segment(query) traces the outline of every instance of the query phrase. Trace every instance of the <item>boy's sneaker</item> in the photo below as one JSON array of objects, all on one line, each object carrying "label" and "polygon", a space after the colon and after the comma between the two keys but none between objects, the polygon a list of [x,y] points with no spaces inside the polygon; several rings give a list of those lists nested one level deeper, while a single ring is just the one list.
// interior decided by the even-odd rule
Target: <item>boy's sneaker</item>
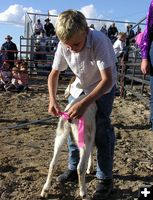
[{"label": "boy's sneaker", "polygon": [[67,170],[62,174],[59,176],[58,176],[56,180],[59,182],[73,182],[78,180],[78,177],[77,170],[73,171],[69,169]]},{"label": "boy's sneaker", "polygon": [[93,200],[103,200],[108,199],[108,198],[113,190],[113,180],[111,179],[107,179],[105,180],[98,180],[97,187],[96,185],[96,190],[93,195]]}]

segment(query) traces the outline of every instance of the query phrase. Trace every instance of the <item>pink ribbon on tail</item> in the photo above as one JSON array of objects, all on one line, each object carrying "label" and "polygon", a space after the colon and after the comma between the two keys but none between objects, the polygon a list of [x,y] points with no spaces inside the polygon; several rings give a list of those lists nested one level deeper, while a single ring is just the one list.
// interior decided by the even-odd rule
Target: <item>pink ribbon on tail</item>
[{"label": "pink ribbon on tail", "polygon": [[[84,120],[82,116],[79,120],[77,125],[78,129],[78,147],[80,148],[84,147],[85,143],[84,145]],[[58,114],[62,117],[64,118],[62,119],[68,120],[69,118],[69,114],[68,116],[67,112],[61,112]]]},{"label": "pink ribbon on tail", "polygon": [[85,118],[81,117],[78,122],[78,146],[79,148],[83,148],[85,144],[84,143],[84,119]]}]

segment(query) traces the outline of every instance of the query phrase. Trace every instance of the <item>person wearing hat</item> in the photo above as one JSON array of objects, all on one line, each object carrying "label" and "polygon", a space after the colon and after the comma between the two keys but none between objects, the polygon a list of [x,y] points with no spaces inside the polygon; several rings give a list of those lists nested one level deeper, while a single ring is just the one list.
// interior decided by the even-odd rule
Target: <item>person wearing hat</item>
[{"label": "person wearing hat", "polygon": [[45,19],[46,24],[45,22],[44,26],[44,29],[46,33],[46,36],[49,37],[55,35],[55,29],[52,23],[51,23],[49,18]]},{"label": "person wearing hat", "polygon": [[115,40],[116,41],[118,33],[118,30],[115,24],[115,22],[114,22],[109,26],[108,31],[108,36],[114,45]]},{"label": "person wearing hat", "polygon": [[2,54],[3,52],[6,56],[11,68],[15,67],[14,66],[15,59],[16,61],[17,59],[18,50],[16,44],[13,42],[12,41],[13,38],[9,35],[8,34],[5,38],[6,42],[2,44],[1,48]]}]

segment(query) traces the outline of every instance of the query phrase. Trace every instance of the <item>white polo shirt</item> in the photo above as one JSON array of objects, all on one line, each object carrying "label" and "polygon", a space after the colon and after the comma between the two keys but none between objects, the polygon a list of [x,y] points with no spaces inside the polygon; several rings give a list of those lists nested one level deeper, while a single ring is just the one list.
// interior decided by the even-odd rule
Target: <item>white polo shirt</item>
[{"label": "white polo shirt", "polygon": [[124,42],[119,39],[117,39],[113,45],[113,46],[115,53],[116,57],[119,57],[122,52],[123,54],[124,50],[125,46],[126,46],[125,42]]},{"label": "white polo shirt", "polygon": [[70,67],[73,72],[78,78],[80,81],[81,86],[85,93],[89,93],[90,92],[94,89],[101,79],[100,72],[100,71],[105,69],[111,67],[113,79],[111,89],[110,87],[106,93],[110,92],[110,91],[115,84],[116,82],[116,57],[110,39],[101,32],[96,30],[90,30],[90,28],[87,36],[87,40],[84,48],[78,53],[73,52],[69,49],[61,42],[59,42],[52,67],[52,68],[57,70],[62,71],[66,70],[68,66]]}]

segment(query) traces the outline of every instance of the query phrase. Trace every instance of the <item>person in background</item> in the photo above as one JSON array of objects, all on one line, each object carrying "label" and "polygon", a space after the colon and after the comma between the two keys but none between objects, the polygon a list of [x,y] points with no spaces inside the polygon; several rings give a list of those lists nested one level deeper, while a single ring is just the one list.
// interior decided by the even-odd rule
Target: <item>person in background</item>
[{"label": "person in background", "polygon": [[40,58],[40,60],[44,63],[45,63],[46,57],[46,48],[47,38],[45,32],[45,30],[42,30],[39,36],[37,36],[36,44],[39,44],[39,48],[37,49],[39,49],[38,53],[40,51],[40,55],[38,56],[38,54],[35,56],[37,57],[41,57]]},{"label": "person in background", "polygon": [[129,49],[129,47],[131,43],[135,43],[135,33],[133,29],[132,30],[133,26],[132,24],[129,25],[127,25],[127,33],[126,31],[127,37],[126,41],[126,45]]},{"label": "person in background", "polygon": [[[83,115],[87,108],[92,102],[96,102],[97,106],[96,123],[97,129],[95,138],[95,142],[97,149],[97,170],[96,174],[97,180],[97,184],[96,189],[93,195],[93,199],[107,199],[113,188],[113,175],[112,171],[113,165],[113,157],[115,138],[114,129],[111,123],[110,116],[112,109],[115,94],[116,76],[116,59],[112,44],[109,38],[99,31],[90,29],[87,24],[85,16],[80,12],[76,10],[66,10],[59,15],[57,19],[55,28],[57,36],[60,41],[56,50],[51,72],[48,77],[49,103],[48,112],[54,116],[59,116],[61,110],[56,98],[56,92],[57,92],[59,76],[60,72],[66,70],[68,65],[77,78],[76,87],[79,87],[86,95],[81,101],[73,105],[68,111],[69,119],[78,119]],[[79,159],[79,151],[77,147],[70,136],[69,137],[68,145],[69,153],[68,169],[56,179],[60,182],[74,181],[78,179],[77,172],[77,167]]]},{"label": "person in background", "polygon": [[18,75],[19,69],[17,67],[13,67],[12,70],[12,75],[11,82],[8,82],[4,87],[6,91],[14,91],[15,90],[16,91],[18,87],[18,79],[19,79]]},{"label": "person in background", "polygon": [[18,87],[17,88],[18,92],[23,91],[29,90],[28,89],[28,81],[29,77],[28,76],[27,63],[25,62],[23,62],[20,67],[20,69],[18,75]]},{"label": "person in background", "polygon": [[0,89],[5,90],[5,85],[6,85],[11,82],[12,75],[10,65],[8,61],[4,61],[3,65],[0,71]]},{"label": "person in background", "polygon": [[126,38],[126,33],[122,32],[120,32],[117,37],[118,38],[113,45],[113,46],[117,60],[121,62],[121,64],[124,64],[125,59],[126,55],[126,42],[125,44]]},{"label": "person in background", "polygon": [[137,30],[135,34],[135,35],[139,35],[137,34],[141,33],[141,27],[139,26],[138,25]]},{"label": "person in background", "polygon": [[100,31],[104,33],[106,35],[108,35],[108,31],[106,25],[104,24],[101,28],[101,30]]},{"label": "person in background", "polygon": [[43,24],[42,24],[40,19],[38,19],[36,23],[35,23],[33,28],[34,34],[35,36],[40,35],[40,34],[43,29]]},{"label": "person in background", "polygon": [[46,24],[45,22],[44,26],[44,29],[46,33],[46,36],[49,37],[55,35],[55,29],[52,23],[51,23],[49,18],[45,19]]},{"label": "person in background", "polygon": [[110,24],[110,27],[108,29],[108,36],[112,42],[113,43],[116,41],[118,33],[118,30],[115,24],[115,22],[113,22],[111,26]]},{"label": "person in background", "polygon": [[90,29],[94,30],[95,28],[94,24],[91,24],[90,27]]},{"label": "person in background", "polygon": [[9,63],[11,68],[15,67],[14,66],[14,63],[16,59],[17,61],[18,50],[16,44],[13,42],[12,41],[13,38],[9,35],[8,34],[5,38],[6,42],[2,44],[1,49],[3,53],[3,50],[6,55],[6,57]]},{"label": "person in background", "polygon": [[145,30],[144,30],[142,39],[141,40],[140,46],[139,46],[141,50],[141,58],[142,56],[141,69],[142,72],[145,76],[148,72],[150,75],[150,87],[151,91],[150,106],[150,122],[151,126],[150,130],[153,131],[153,0],[151,0],[151,2],[148,10],[146,24]]}]

